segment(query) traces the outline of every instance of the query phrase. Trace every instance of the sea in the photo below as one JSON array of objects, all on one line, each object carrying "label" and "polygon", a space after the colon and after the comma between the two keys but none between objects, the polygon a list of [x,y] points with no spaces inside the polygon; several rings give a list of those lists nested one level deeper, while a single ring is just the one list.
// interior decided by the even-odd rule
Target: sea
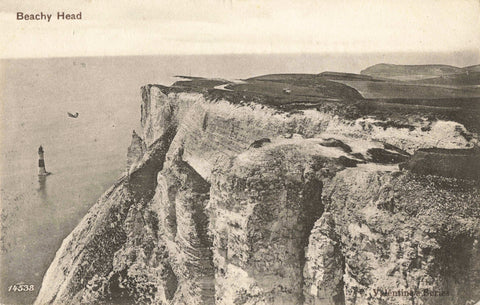
[{"label": "sea", "polygon": [[[0,304],[32,304],[38,292],[44,275],[63,239],[70,233],[105,190],[124,173],[126,166],[126,154],[131,138],[132,131],[140,129],[141,86],[148,84],[172,84],[178,75],[239,79],[271,73],[317,73],[325,71],[351,72],[356,73],[371,65],[382,62],[405,64],[443,63],[464,66],[477,64],[479,55],[475,52],[465,52],[460,54],[452,53],[419,54],[407,53],[346,54],[342,53],[318,54],[232,55],[149,56],[91,57],[25,59],[0,59],[0,66]],[[41,144],[44,150],[46,170],[52,174],[44,178],[38,176],[38,149]],[[68,117],[67,112],[79,113],[77,118]],[[17,289],[20,285],[27,285],[29,289]]]}]

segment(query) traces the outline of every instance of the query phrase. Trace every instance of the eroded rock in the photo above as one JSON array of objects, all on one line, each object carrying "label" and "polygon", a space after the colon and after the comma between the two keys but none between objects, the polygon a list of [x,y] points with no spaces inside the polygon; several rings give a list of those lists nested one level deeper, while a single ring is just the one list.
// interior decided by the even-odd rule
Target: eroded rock
[{"label": "eroded rock", "polygon": [[[478,262],[478,241],[480,237],[480,197],[478,185],[472,181],[460,181],[438,177],[426,177],[397,172],[389,173],[356,169],[348,169],[339,173],[325,188],[323,199],[327,209],[332,214],[336,239],[345,262],[343,274],[345,299],[346,304],[411,304],[414,299],[416,304],[464,304],[469,301],[479,299]],[[322,271],[334,278],[335,270],[323,267]],[[400,295],[412,291],[419,294],[414,297]],[[323,222],[332,222],[325,214]]]},{"label": "eroded rock", "polygon": [[429,149],[419,149],[408,162],[402,164],[402,168],[407,169],[415,173],[426,175],[436,175],[448,177],[467,179],[480,179],[480,149],[446,149],[433,148]]},{"label": "eroded rock", "polygon": [[295,146],[279,146],[257,153],[246,153],[231,161],[229,167],[218,167],[214,173],[209,207],[211,222],[210,229],[214,239],[214,256],[217,304],[303,304],[303,269],[305,261],[305,248],[311,228],[324,209],[321,200],[322,183],[311,170],[314,163],[319,164],[320,160],[304,154]]}]

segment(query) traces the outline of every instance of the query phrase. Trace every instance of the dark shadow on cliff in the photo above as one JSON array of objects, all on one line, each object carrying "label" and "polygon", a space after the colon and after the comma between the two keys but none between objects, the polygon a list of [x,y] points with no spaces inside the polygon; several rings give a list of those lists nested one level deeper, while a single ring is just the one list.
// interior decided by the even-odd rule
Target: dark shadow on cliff
[{"label": "dark shadow on cliff", "polygon": [[142,200],[146,203],[153,198],[157,184],[157,174],[162,170],[166,154],[176,133],[176,128],[172,127],[149,147],[143,159],[144,161],[139,164],[128,176],[128,181],[127,183],[129,191],[137,201]]}]

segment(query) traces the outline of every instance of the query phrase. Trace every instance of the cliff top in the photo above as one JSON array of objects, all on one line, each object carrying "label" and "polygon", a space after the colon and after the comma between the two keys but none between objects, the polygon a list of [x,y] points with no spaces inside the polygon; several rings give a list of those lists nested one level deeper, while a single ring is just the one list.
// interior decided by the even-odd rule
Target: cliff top
[{"label": "cliff top", "polygon": [[[178,81],[169,87],[159,86],[164,92],[198,92],[210,100],[224,99],[234,104],[257,103],[283,111],[297,111],[307,109],[315,109],[325,112],[333,112],[338,115],[352,119],[367,116],[373,116],[383,120],[392,120],[407,127],[412,117],[455,121],[463,124],[469,131],[480,132],[480,73],[476,72],[477,66],[461,68],[442,65],[399,65],[379,64],[363,70],[361,74],[334,72],[329,71],[316,74],[272,74],[253,77],[241,80],[232,80],[186,76],[178,76],[183,79]],[[385,73],[396,76],[390,79]]]}]

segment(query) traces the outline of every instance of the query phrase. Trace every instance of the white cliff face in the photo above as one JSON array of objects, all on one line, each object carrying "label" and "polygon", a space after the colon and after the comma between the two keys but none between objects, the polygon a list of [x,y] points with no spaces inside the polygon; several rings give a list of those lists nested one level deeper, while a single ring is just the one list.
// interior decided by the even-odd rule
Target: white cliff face
[{"label": "white cliff face", "polygon": [[290,114],[281,112],[258,104],[242,105],[233,105],[226,100],[208,101],[199,93],[164,93],[157,87],[153,86],[145,89],[144,97],[148,97],[141,106],[146,115],[142,116],[143,138],[147,146],[151,145],[156,139],[168,129],[177,128],[175,138],[172,144],[172,152],[180,147],[184,148],[183,158],[208,181],[212,169],[219,159],[227,159],[244,151],[256,140],[264,138],[272,138],[297,134],[307,138],[318,137],[333,137],[374,142],[388,143],[411,153],[420,148],[438,147],[443,148],[472,148],[477,140],[460,124],[455,122],[419,120],[412,123],[410,127],[397,128],[379,120],[367,118],[350,121],[328,113],[311,110]]},{"label": "white cliff face", "polygon": [[154,143],[159,138],[166,133],[171,132],[175,133],[175,129],[178,125],[185,112],[195,102],[203,98],[202,94],[194,93],[178,93],[180,94],[172,93],[166,94],[157,86],[148,85],[142,88],[142,95],[143,101],[141,109],[141,122],[143,130],[143,139],[148,147]]},{"label": "white cliff face", "polygon": [[152,206],[159,218],[159,227],[164,234],[162,238],[169,256],[173,271],[176,275],[178,282],[174,302],[182,304],[214,304],[215,291],[214,286],[214,269],[212,261],[211,239],[207,232],[208,220],[205,209],[209,199],[209,191],[210,185],[187,164],[180,159],[180,155],[173,160],[169,160],[165,168],[158,175],[158,184],[156,194],[152,201]]},{"label": "white cliff face", "polygon": [[[183,159],[196,169],[195,170],[208,180],[215,163],[236,155],[249,148],[254,141],[264,138],[288,137],[295,133],[307,138],[318,137],[333,137],[346,139],[353,142],[358,140],[372,143],[376,142],[391,144],[411,153],[420,148],[438,147],[445,148],[464,148],[473,147],[475,139],[466,139],[462,134],[468,133],[462,125],[454,122],[439,121],[432,123],[430,128],[422,130],[426,123],[419,124],[415,129],[399,128],[390,127],[386,128],[375,125],[373,120],[365,120],[347,121],[334,116],[309,110],[299,114],[286,114],[260,106],[238,106],[232,105],[226,101],[209,102],[196,94],[184,94],[180,97],[188,101],[190,108],[182,110],[184,115],[179,121],[178,130],[172,145],[172,152],[180,146],[184,148]],[[154,115],[150,120],[155,120]]]},{"label": "white cliff face", "polygon": [[185,114],[179,125],[177,134],[172,144],[172,153],[179,147],[183,147],[183,159],[187,162],[208,181],[215,164],[231,158],[248,149],[253,142],[259,139],[276,137],[296,133],[300,133],[310,137],[322,131],[324,125],[331,117],[327,115],[321,120],[314,121],[301,116],[288,116],[277,112],[271,109],[258,109],[258,106],[235,106],[223,100],[215,102],[210,102],[203,99],[198,99]]},{"label": "white cliff face", "polygon": [[[391,173],[351,168],[339,173],[324,189],[323,199],[330,212],[323,214],[316,224],[320,230],[313,231],[310,238],[315,241],[308,246],[318,247],[318,242],[322,242],[320,254],[336,244],[344,261],[343,290],[346,304],[411,304],[413,298],[416,304],[464,304],[478,299],[479,286],[476,260],[473,255],[477,255],[480,223],[478,217],[480,212],[476,203],[480,202],[478,184],[472,181],[461,184],[458,180],[431,176],[425,177],[396,172]],[[325,271],[332,277],[331,266],[324,263],[329,257],[319,258],[314,256],[304,269],[306,277],[323,279]],[[319,297],[318,291],[332,286],[338,279],[326,286],[320,281],[316,290],[305,291],[312,297]],[[333,238],[326,238],[325,231],[330,233]],[[415,298],[411,297],[410,293],[415,293]]]},{"label": "white cliff face", "polygon": [[[443,299],[419,298],[419,304],[454,304],[479,299],[475,258],[479,251],[478,209],[467,207],[466,202],[479,203],[478,192],[470,182],[419,176],[398,169],[398,160],[408,157],[408,153],[422,147],[460,148],[474,145],[475,137],[470,137],[462,125],[450,122],[413,122],[410,128],[399,127],[369,118],[349,120],[330,113],[310,110],[288,113],[255,104],[234,105],[226,100],[209,101],[200,93],[172,92],[160,86],[149,85],[143,88],[141,137],[134,135],[128,158],[129,165],[126,175],[96,203],[78,226],[64,241],[46,275],[36,304],[96,303],[197,304],[369,304],[407,304],[408,299],[377,296],[379,288],[449,289],[451,296]],[[448,242],[464,247],[458,256]],[[381,157],[387,160],[387,165],[374,163]],[[442,265],[456,272],[445,271]],[[446,183],[452,188],[441,188]],[[372,157],[372,151],[381,155]]]},{"label": "white cliff face", "polygon": [[468,135],[469,133],[462,124],[455,122],[438,120],[440,121],[430,122],[426,120],[417,123],[409,128],[407,127],[398,128],[385,126],[382,121],[374,119],[365,119],[361,118],[356,120],[352,124],[348,125],[342,123],[332,122],[328,127],[324,135],[331,134],[332,136],[339,135],[356,138],[361,138],[371,140],[384,142],[398,147],[412,154],[416,149],[434,147],[451,149],[470,148],[474,146],[475,140],[473,141]]},{"label": "white cliff face", "polygon": [[344,261],[341,253],[339,239],[334,230],[334,219],[329,212],[325,212],[320,219],[316,222],[314,227],[310,233],[308,245],[306,249],[306,262],[304,268],[304,290],[305,304],[332,305],[344,303],[344,287],[343,283],[344,267]]},{"label": "white cliff face", "polygon": [[304,248],[307,243],[307,238],[315,220],[323,211],[321,196],[322,183],[315,174],[313,168],[329,160],[317,160],[307,153],[303,153],[302,146],[290,145],[267,146],[258,152],[247,152],[234,159],[229,166],[216,169],[212,179],[211,197],[209,202],[210,222],[210,230],[214,238],[213,244],[214,254],[217,304],[301,304],[303,297],[302,287],[303,281],[302,270],[305,258]]},{"label": "white cliff face", "polygon": [[143,156],[146,152],[146,146],[144,142],[141,137],[139,137],[135,131],[133,131],[131,144],[130,145],[127,152],[127,172],[129,172],[132,167],[133,164],[140,162],[140,161],[143,157]]}]

